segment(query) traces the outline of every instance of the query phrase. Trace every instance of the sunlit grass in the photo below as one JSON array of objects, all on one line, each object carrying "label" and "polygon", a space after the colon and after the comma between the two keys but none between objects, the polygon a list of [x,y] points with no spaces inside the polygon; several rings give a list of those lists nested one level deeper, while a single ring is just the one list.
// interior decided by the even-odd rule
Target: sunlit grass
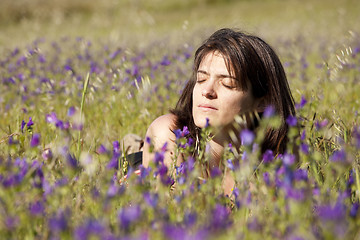
[{"label": "sunlit grass", "polygon": [[[127,1],[118,4],[106,1],[96,7],[87,5],[85,12],[74,12],[63,18],[49,15],[41,17],[37,16],[17,22],[10,19],[11,24],[2,26],[0,57],[0,214],[0,235],[6,238],[72,238],[83,239],[91,234],[100,238],[124,237],[158,239],[184,239],[192,237],[198,239],[252,239],[256,238],[287,239],[298,237],[309,239],[355,238],[359,236],[359,210],[360,186],[359,163],[360,133],[359,114],[360,108],[359,95],[360,43],[357,22],[359,5],[354,1],[286,1],[197,1],[167,2],[162,5],[152,5],[144,1]],[[228,152],[224,164],[225,171],[232,171],[237,183],[232,196],[228,198],[221,193],[221,175],[206,179],[202,177],[204,159],[191,160],[170,180],[161,164],[151,163],[151,169],[143,169],[140,177],[130,171],[127,180],[119,184],[124,169],[116,169],[124,161],[121,139],[130,132],[143,137],[148,126],[157,116],[167,113],[174,105],[191,72],[193,52],[204,37],[220,26],[238,27],[259,34],[272,44],[281,57],[297,106],[297,126],[290,131],[291,144],[299,146],[299,162],[292,163],[291,151],[284,155],[272,158],[270,153],[259,161],[259,153],[252,144]],[[263,120],[260,130],[267,124],[277,123],[276,117]],[[76,5],[62,5],[58,2],[52,6],[59,10]],[[177,184],[172,191],[168,185],[173,179]],[[261,140],[260,134],[254,141],[258,144]],[[34,140],[40,135],[39,144]],[[89,78],[88,87],[83,86]],[[161,159],[161,151],[156,158]]]}]

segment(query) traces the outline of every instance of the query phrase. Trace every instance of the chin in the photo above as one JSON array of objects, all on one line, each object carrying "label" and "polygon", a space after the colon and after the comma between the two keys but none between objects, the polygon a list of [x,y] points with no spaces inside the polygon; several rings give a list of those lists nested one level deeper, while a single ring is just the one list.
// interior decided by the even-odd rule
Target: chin
[{"label": "chin", "polygon": [[200,128],[204,128],[206,125],[206,118],[202,119],[194,119],[195,126],[199,127]]}]

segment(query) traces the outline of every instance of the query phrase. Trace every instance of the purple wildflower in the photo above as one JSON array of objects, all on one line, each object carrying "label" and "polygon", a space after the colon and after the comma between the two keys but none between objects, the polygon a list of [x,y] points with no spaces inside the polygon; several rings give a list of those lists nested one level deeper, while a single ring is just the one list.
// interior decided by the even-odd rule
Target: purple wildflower
[{"label": "purple wildflower", "polygon": [[19,222],[19,217],[17,216],[12,217],[10,216],[11,217],[6,217],[5,224],[5,225],[8,230],[12,230],[16,228],[18,226]]},{"label": "purple wildflower", "polygon": [[294,176],[295,180],[300,181],[302,180],[307,181],[308,179],[308,174],[307,170],[303,169],[297,169],[294,174]]},{"label": "purple wildflower", "polygon": [[212,212],[213,217],[211,218],[210,227],[211,230],[222,230],[227,228],[231,226],[232,224],[232,222],[230,218],[230,212],[228,208],[222,205],[218,204],[216,204],[216,205]]},{"label": "purple wildflower", "polygon": [[296,105],[296,109],[300,109],[304,107],[307,102],[306,97],[305,99],[304,95],[302,95],[301,98],[300,102],[297,104]]},{"label": "purple wildflower", "polygon": [[41,166],[39,166],[39,168],[38,166],[34,172],[33,181],[33,186],[36,188],[42,188],[43,186],[44,178],[44,174],[41,168]]},{"label": "purple wildflower", "polygon": [[246,198],[246,202],[248,205],[251,204],[252,200],[252,195],[250,191],[249,190],[247,197]]},{"label": "purple wildflower", "polygon": [[161,65],[166,66],[170,65],[171,63],[171,61],[169,60],[167,55],[165,55],[160,63]]},{"label": "purple wildflower", "polygon": [[259,222],[256,217],[252,220],[248,222],[250,223],[247,224],[248,229],[252,231],[260,232],[261,231],[263,227]]},{"label": "purple wildflower", "polygon": [[100,154],[106,154],[108,151],[104,145],[102,144],[98,147],[97,152]]},{"label": "purple wildflower", "polygon": [[28,120],[27,126],[28,128],[32,126],[33,124],[34,126],[33,120],[32,122],[32,117],[29,117],[29,122]]},{"label": "purple wildflower", "polygon": [[11,53],[12,58],[13,57],[17,55],[20,51],[18,47],[16,47]]},{"label": "purple wildflower", "polygon": [[359,202],[354,202],[356,203],[353,203],[351,208],[350,211],[350,215],[352,218],[356,218],[356,217],[358,213],[359,206]]},{"label": "purple wildflower", "polygon": [[175,182],[173,178],[167,175],[165,175],[161,177],[161,181],[164,186],[172,186]]},{"label": "purple wildflower", "polygon": [[73,168],[75,169],[78,168],[78,162],[74,155],[73,155],[69,153],[66,156],[68,165]]},{"label": "purple wildflower", "polygon": [[320,189],[317,187],[316,187],[312,190],[312,194],[315,196],[319,196],[320,194]]},{"label": "purple wildflower", "polygon": [[242,145],[249,146],[252,144],[255,138],[255,135],[251,130],[247,129],[243,129],[240,134],[240,138],[241,138]]},{"label": "purple wildflower", "polygon": [[66,64],[65,64],[63,69],[66,71],[72,72],[73,73],[74,72],[72,67],[70,66],[72,65]]},{"label": "purple wildflower", "polygon": [[354,184],[354,173],[355,175],[354,169],[351,169],[349,174],[349,178],[346,185],[347,185],[348,188],[351,187],[352,184]]},{"label": "purple wildflower", "polygon": [[14,140],[14,137],[12,136],[10,136],[8,142],[9,146],[10,145],[18,144],[20,142],[18,140]]},{"label": "purple wildflower", "polygon": [[303,141],[305,140],[306,134],[305,130],[303,130],[301,134],[300,140]]},{"label": "purple wildflower", "polygon": [[113,141],[113,152],[116,153],[120,153],[120,143],[117,141]]},{"label": "purple wildflower", "polygon": [[334,221],[338,222],[339,221],[343,221],[345,216],[345,206],[340,203],[338,203],[333,206],[329,205],[325,205],[317,207],[316,212],[319,217],[321,220],[330,221]]},{"label": "purple wildflower", "polygon": [[154,208],[157,206],[158,200],[158,194],[156,193],[153,194],[149,192],[145,192],[143,195],[145,202],[150,206]]},{"label": "purple wildflower", "polygon": [[100,191],[95,187],[94,186],[91,190],[91,195],[94,200],[99,198],[101,195]]},{"label": "purple wildflower", "polygon": [[81,123],[72,123],[72,129],[75,130],[81,131],[83,128],[83,124]]},{"label": "purple wildflower", "polygon": [[189,133],[188,128],[189,127],[185,126],[184,125],[183,130],[178,129],[174,130],[174,133],[176,137],[176,139],[179,139],[184,137],[188,135]]},{"label": "purple wildflower", "polygon": [[328,122],[328,121],[329,120],[325,119],[321,121],[316,121],[315,124],[316,129],[319,130],[327,126]]},{"label": "purple wildflower", "polygon": [[69,117],[73,116],[75,113],[76,112],[75,107],[73,107],[73,106],[69,108],[67,114]]},{"label": "purple wildflower", "polygon": [[353,131],[353,134],[352,134],[355,141],[355,144],[356,148],[360,149],[360,127],[355,127]]},{"label": "purple wildflower", "polygon": [[264,172],[263,175],[263,179],[267,186],[271,185],[270,184],[270,176],[268,172]]},{"label": "purple wildflower", "polygon": [[189,137],[186,144],[185,143],[185,147],[189,147],[193,145],[194,141],[193,139]]},{"label": "purple wildflower", "polygon": [[185,175],[187,171],[186,170],[185,162],[181,162],[179,166],[175,166],[176,174],[177,175],[181,175],[179,174],[184,175]]},{"label": "purple wildflower", "polygon": [[33,135],[31,139],[30,144],[31,147],[35,147],[39,145],[40,143],[40,134],[37,133]]},{"label": "purple wildflower", "polygon": [[42,158],[46,161],[50,160],[54,157],[53,156],[52,152],[50,148],[46,149],[45,149],[42,154]]},{"label": "purple wildflower", "polygon": [[242,161],[247,162],[248,160],[248,155],[247,151],[243,151],[241,158]]},{"label": "purple wildflower", "polygon": [[346,159],[346,153],[344,149],[340,149],[342,150],[337,150],[333,152],[332,156],[330,157],[330,161],[337,162],[344,162]]},{"label": "purple wildflower", "polygon": [[167,166],[163,165],[165,164],[160,164],[157,169],[156,174],[156,175],[160,175],[160,177],[165,177],[167,174],[168,170]]},{"label": "purple wildflower", "polygon": [[101,71],[99,66],[97,65],[99,64],[93,61],[91,61],[90,64],[90,73],[97,73],[97,74],[101,72],[99,71]]},{"label": "purple wildflower", "polygon": [[45,209],[44,205],[42,201],[37,201],[35,202],[30,204],[29,208],[31,215],[35,216],[39,215],[43,215],[45,211]]},{"label": "purple wildflower", "polygon": [[270,117],[274,116],[275,112],[275,108],[271,105],[267,106],[263,114],[264,118],[270,118]]},{"label": "purple wildflower", "polygon": [[232,161],[232,159],[228,159],[227,162],[227,166],[230,170],[235,171],[235,169],[234,165]]},{"label": "purple wildflower", "polygon": [[166,224],[163,229],[165,235],[167,239],[176,240],[182,240],[188,238],[186,230],[182,227],[170,225],[171,224]]},{"label": "purple wildflower", "polygon": [[206,118],[206,122],[205,127],[206,128],[210,126],[209,119],[210,118]]},{"label": "purple wildflower", "polygon": [[213,167],[211,170],[210,174],[212,178],[213,177],[216,178],[216,177],[220,177],[222,175],[222,171],[217,167]]},{"label": "purple wildflower", "polygon": [[109,235],[107,232],[105,227],[99,222],[93,219],[87,219],[84,224],[76,228],[74,232],[74,239],[91,239],[96,236],[100,237],[98,238],[101,239],[108,239]]},{"label": "purple wildflower", "polygon": [[186,162],[186,167],[188,172],[192,172],[194,170],[195,164],[195,159],[193,157],[189,157]]},{"label": "purple wildflower", "polygon": [[355,47],[353,51],[353,55],[351,56],[355,57],[359,52],[360,54],[360,47],[358,46],[359,47]]},{"label": "purple wildflower", "polygon": [[55,124],[56,127],[60,129],[64,129],[64,125],[63,121],[59,120],[57,120]]},{"label": "purple wildflower", "polygon": [[123,185],[119,186],[117,183],[113,182],[112,182],[109,187],[106,194],[107,198],[112,198],[118,195],[121,195],[125,190]]},{"label": "purple wildflower", "polygon": [[196,223],[197,219],[197,215],[196,212],[186,212],[184,216],[184,223],[187,227],[191,227],[192,226]]},{"label": "purple wildflower", "polygon": [[304,191],[301,189],[297,189],[290,187],[286,187],[286,197],[289,198],[299,201],[305,200],[303,199],[305,198]]},{"label": "purple wildflower", "polygon": [[55,187],[59,187],[67,185],[69,180],[68,179],[67,177],[62,177],[64,178],[61,178],[55,182]]},{"label": "purple wildflower", "polygon": [[286,118],[286,123],[291,127],[295,127],[297,124],[297,118],[295,116],[289,115],[287,119]]},{"label": "purple wildflower", "polygon": [[286,166],[290,166],[294,164],[296,159],[295,155],[291,154],[286,154],[288,153],[284,154],[283,158],[282,161],[283,159],[283,164]]},{"label": "purple wildflower", "polygon": [[119,166],[118,159],[115,154],[110,160],[107,165],[106,168],[109,169],[118,169]]},{"label": "purple wildflower", "polygon": [[15,175],[11,175],[13,174],[10,175],[2,178],[2,183],[3,187],[8,188],[14,185],[15,185]]},{"label": "purple wildflower", "polygon": [[151,170],[151,169],[150,167],[146,168],[142,165],[141,164],[139,168],[140,170],[140,179],[144,179],[147,175],[148,176]]},{"label": "purple wildflower", "polygon": [[57,213],[52,215],[52,217],[50,217],[48,221],[49,229],[53,232],[59,233],[65,231],[68,227],[68,221],[70,212],[68,210],[64,210],[66,211],[60,209]]},{"label": "purple wildflower", "polygon": [[120,225],[123,229],[127,229],[141,217],[142,213],[141,209],[139,205],[133,205],[135,206],[130,206],[126,208],[121,209],[118,215],[118,219],[120,223]]},{"label": "purple wildflower", "polygon": [[309,146],[305,143],[301,143],[300,145],[300,149],[303,153],[307,155],[308,153],[309,155]]},{"label": "purple wildflower", "polygon": [[264,163],[268,163],[272,162],[274,158],[273,151],[269,149],[268,150],[267,149],[263,155],[263,161]]},{"label": "purple wildflower", "polygon": [[56,124],[56,123],[58,120],[56,114],[57,113],[52,112],[51,113],[46,115],[46,121],[50,123]]},{"label": "purple wildflower", "polygon": [[169,143],[165,142],[161,149],[161,152],[165,153],[167,150],[167,144]]},{"label": "purple wildflower", "polygon": [[23,134],[24,125],[25,127],[26,123],[23,119],[22,121],[21,126],[21,131]]},{"label": "purple wildflower", "polygon": [[201,229],[193,233],[191,233],[183,227],[170,225],[171,224],[166,224],[163,229],[165,235],[167,239],[174,240],[182,240],[187,239],[185,240],[194,239],[208,239],[209,237],[209,232],[205,229]]},{"label": "purple wildflower", "polygon": [[121,52],[123,50],[120,49],[118,49],[116,50],[109,55],[109,58],[112,60],[118,56]]},{"label": "purple wildflower", "polygon": [[158,153],[160,152],[156,152],[154,158],[155,163],[160,164],[158,163],[163,163],[164,159],[164,153],[162,152]]}]

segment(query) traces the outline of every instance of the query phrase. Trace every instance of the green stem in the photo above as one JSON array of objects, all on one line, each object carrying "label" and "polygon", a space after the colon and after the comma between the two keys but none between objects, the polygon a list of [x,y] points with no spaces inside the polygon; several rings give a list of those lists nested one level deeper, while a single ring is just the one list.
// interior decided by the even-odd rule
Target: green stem
[{"label": "green stem", "polygon": [[357,165],[355,169],[356,180],[357,194],[360,201],[360,179],[359,172],[359,168]]},{"label": "green stem", "polygon": [[[80,111],[80,123],[82,123],[83,117],[83,111],[85,100],[85,98],[89,82],[90,78],[90,73],[88,72],[86,77],[83,89],[81,102]],[[81,134],[82,130],[80,129],[78,134],[78,138],[77,152],[78,160],[80,156],[80,150],[81,143],[80,145],[81,139]]]}]

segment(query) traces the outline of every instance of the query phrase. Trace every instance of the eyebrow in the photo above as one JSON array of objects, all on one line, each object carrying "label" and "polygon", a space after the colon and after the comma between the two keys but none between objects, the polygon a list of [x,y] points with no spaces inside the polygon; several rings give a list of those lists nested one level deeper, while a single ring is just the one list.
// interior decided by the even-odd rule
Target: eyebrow
[{"label": "eyebrow", "polygon": [[[222,78],[229,78],[237,80],[236,79],[236,78],[232,76],[224,74],[221,74],[217,75],[217,77]],[[201,73],[206,75],[210,75],[207,71],[203,70],[198,70],[197,73]]]}]

